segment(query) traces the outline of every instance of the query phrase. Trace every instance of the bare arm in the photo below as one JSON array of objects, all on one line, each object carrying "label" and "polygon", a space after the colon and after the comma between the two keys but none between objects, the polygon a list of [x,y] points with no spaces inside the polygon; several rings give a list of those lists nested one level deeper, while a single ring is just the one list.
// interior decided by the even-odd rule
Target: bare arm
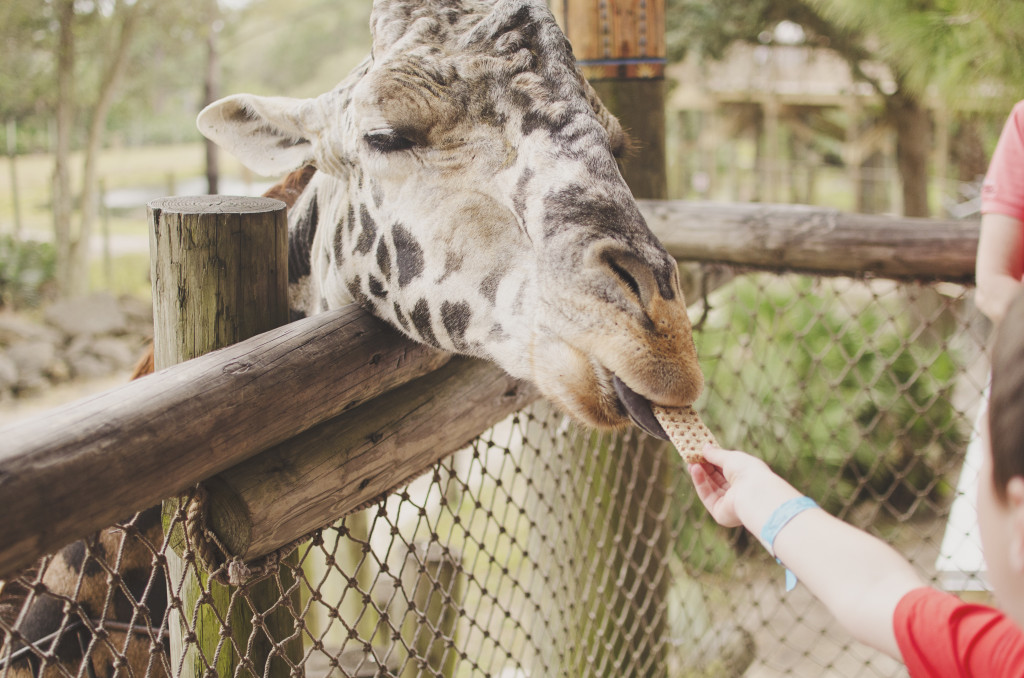
[{"label": "bare arm", "polygon": [[1024,274],[1024,224],[1019,219],[998,213],[985,213],[982,218],[976,262],[976,293],[975,300],[978,308],[996,324],[1000,322],[1011,300],[1017,292],[1024,288],[1021,279]]},{"label": "bare arm", "polygon": [[[826,607],[856,639],[897,659],[901,658],[893,628],[893,616],[898,602],[907,592],[925,585],[909,562],[884,542],[817,508],[799,513],[779,532],[774,544],[775,554]],[[690,470],[699,496],[717,522],[726,526],[742,525],[760,540],[762,528],[776,508],[786,501],[801,496],[799,492],[769,469],[763,462],[742,452],[709,449],[704,452],[708,464],[691,466]]]}]

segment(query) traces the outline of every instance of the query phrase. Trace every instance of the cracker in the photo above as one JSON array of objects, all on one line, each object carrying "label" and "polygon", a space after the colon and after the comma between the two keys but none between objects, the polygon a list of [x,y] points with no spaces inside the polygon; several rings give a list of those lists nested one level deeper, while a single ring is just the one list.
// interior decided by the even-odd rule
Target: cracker
[{"label": "cracker", "polygon": [[717,446],[717,442],[709,429],[704,425],[696,411],[691,407],[664,407],[653,404],[652,409],[654,414],[686,462],[691,464],[705,462],[702,451],[709,444]]}]

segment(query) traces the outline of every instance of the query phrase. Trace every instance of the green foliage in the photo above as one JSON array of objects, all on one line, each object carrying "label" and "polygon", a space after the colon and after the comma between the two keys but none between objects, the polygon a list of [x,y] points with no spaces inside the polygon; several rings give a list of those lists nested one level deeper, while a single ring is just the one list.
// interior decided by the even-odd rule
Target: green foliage
[{"label": "green foliage", "polygon": [[882,501],[897,517],[930,507],[951,491],[943,472],[966,445],[960,417],[950,400],[957,367],[949,349],[937,337],[917,336],[918,329],[907,325],[908,301],[897,295],[885,302],[856,291],[823,299],[808,278],[760,286],[757,277],[735,282],[733,302],[716,312],[699,339],[699,348],[713,392],[704,411],[725,445],[735,445],[763,457],[788,479],[833,512],[847,511],[858,503]]},{"label": "green foliage", "polygon": [[1019,97],[1019,83],[1024,73],[1024,4],[1016,0],[988,0],[980,3],[975,0],[877,0],[854,2],[846,0],[806,0],[830,22],[871,38],[875,58],[888,64],[899,74],[904,85],[922,97],[929,86],[934,86],[949,100],[968,100],[977,94],[976,87],[1002,84],[1009,87],[1008,97],[1013,100]]},{"label": "green foliage", "polygon": [[981,3],[971,0],[760,0],[738,3],[728,0],[667,0],[667,43],[670,57],[681,60],[689,51],[711,59],[721,59],[729,45],[736,41],[771,43],[773,29],[783,20],[799,24],[805,31],[807,44],[829,47],[849,63],[856,77],[877,87],[882,84],[869,76],[869,61],[887,65],[897,80],[900,88],[920,98],[930,86],[935,86],[940,95],[953,104],[978,98],[980,88],[988,98],[1002,86],[1009,101],[1019,98],[1019,84],[1024,76],[1024,4],[1016,0],[993,0]]},{"label": "green foliage", "polygon": [[0,236],[0,308],[13,308],[36,307],[53,292],[56,267],[56,253],[51,244],[32,241],[19,241],[8,235]]}]

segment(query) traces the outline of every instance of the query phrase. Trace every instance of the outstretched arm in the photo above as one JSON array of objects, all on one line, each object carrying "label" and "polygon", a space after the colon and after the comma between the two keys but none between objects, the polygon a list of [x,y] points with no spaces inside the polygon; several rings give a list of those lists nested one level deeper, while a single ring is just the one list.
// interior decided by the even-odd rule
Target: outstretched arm
[{"label": "outstretched arm", "polygon": [[[898,602],[907,592],[925,585],[909,562],[884,542],[818,509],[811,509],[798,514],[778,534],[774,542],[775,554],[856,639],[897,659],[900,655],[893,628],[893,616]],[[690,470],[699,497],[717,522],[728,527],[743,526],[760,540],[762,529],[777,507],[802,495],[760,460],[741,452],[708,448],[704,453],[707,463],[691,465]]]}]

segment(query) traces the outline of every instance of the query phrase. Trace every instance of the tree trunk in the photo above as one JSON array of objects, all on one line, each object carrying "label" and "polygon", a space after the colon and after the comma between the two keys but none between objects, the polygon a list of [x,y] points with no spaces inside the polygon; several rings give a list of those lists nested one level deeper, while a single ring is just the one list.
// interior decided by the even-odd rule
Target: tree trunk
[{"label": "tree trunk", "polygon": [[987,173],[988,158],[979,127],[979,117],[977,113],[966,113],[956,122],[956,131],[952,136],[952,155],[957,168],[956,174],[958,181],[969,182],[977,181]]},{"label": "tree trunk", "polygon": [[[220,72],[219,53],[217,47],[218,23],[220,21],[218,0],[209,0],[209,19],[207,43],[207,58],[203,102],[205,107],[220,97]],[[205,139],[206,176],[208,194],[219,194],[219,157],[217,145],[211,139]]]},{"label": "tree trunk", "polygon": [[897,133],[896,153],[897,165],[902,184],[903,214],[910,217],[927,217],[930,213],[928,203],[928,171],[932,134],[929,114],[918,99],[901,90],[886,98],[886,107]]},{"label": "tree trunk", "polygon": [[12,200],[13,220],[14,218],[13,235],[15,240],[20,240],[22,231],[22,218],[21,214],[19,188],[17,178],[17,144],[16,140],[17,126],[15,119],[10,119],[7,123],[6,138],[7,136],[7,150],[9,161],[10,183]]},{"label": "tree trunk", "polygon": [[74,14],[74,0],[58,0],[55,7],[58,24],[58,40],[56,51],[58,94],[56,108],[53,190],[52,195],[56,256],[56,278],[58,295],[65,296],[70,292],[71,256],[72,245],[71,228],[72,201],[69,170],[74,103],[72,86],[75,66],[73,26]]},{"label": "tree trunk", "polygon": [[84,158],[81,198],[81,216],[80,227],[71,249],[69,280],[72,286],[68,292],[88,290],[88,266],[92,234],[98,213],[98,181],[96,168],[105,131],[107,117],[127,67],[129,47],[134,37],[140,6],[144,3],[140,0],[130,5],[118,7],[122,16],[118,39],[100,84],[99,96],[93,110],[93,116],[90,124]]}]

